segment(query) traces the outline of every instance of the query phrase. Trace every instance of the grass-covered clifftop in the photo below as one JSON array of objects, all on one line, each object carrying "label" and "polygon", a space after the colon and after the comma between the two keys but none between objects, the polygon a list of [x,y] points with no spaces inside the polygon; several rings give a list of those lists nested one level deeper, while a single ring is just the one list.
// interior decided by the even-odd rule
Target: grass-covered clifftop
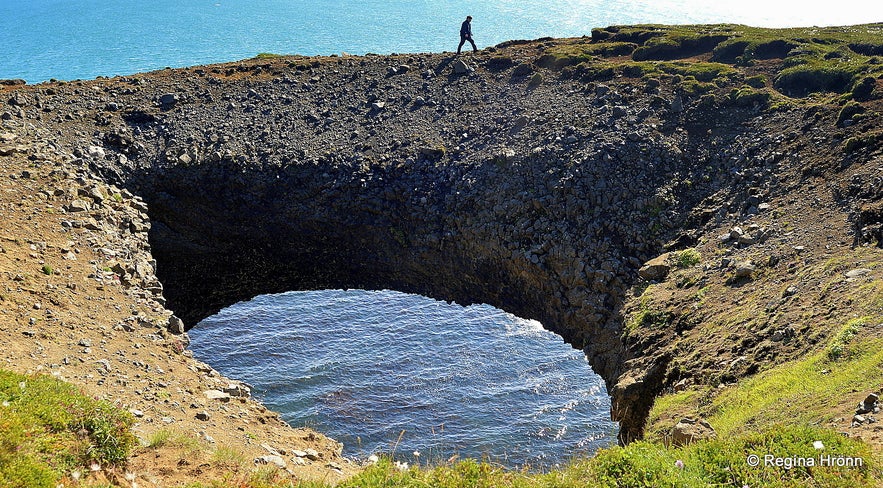
[{"label": "grass-covered clifftop", "polygon": [[[2,299],[7,368],[56,370],[71,344],[55,343],[52,321],[28,323],[35,280],[71,264],[40,247],[27,218],[39,199],[42,218],[72,221],[82,211],[106,223],[112,199],[36,185],[22,172],[51,175],[45,153],[15,149],[17,137],[40,140],[82,171],[96,172],[144,196],[154,226],[151,241],[169,308],[191,321],[228,302],[277,287],[356,286],[393,287],[458,301],[481,300],[540,321],[586,351],[594,368],[606,378],[627,444],[547,474],[507,471],[474,461],[402,471],[386,459],[346,483],[355,486],[867,486],[880,485],[883,436],[875,411],[857,415],[855,407],[883,389],[883,179],[883,63],[883,25],[762,30],[744,26],[617,26],[593,30],[591,37],[507,42],[456,62],[449,54],[313,58],[265,55],[242,62],[91,81],[0,88],[4,138],[0,158],[16,176],[3,187],[28,196],[5,201],[12,220],[0,259],[7,283]],[[749,466],[751,454],[787,458],[829,455],[863,459],[862,467]],[[716,431],[714,438],[676,448],[673,431],[681,418],[701,418]],[[216,485],[281,486],[298,483],[286,471],[269,468],[256,477],[218,476]],[[245,463],[208,454],[196,443],[206,474]],[[35,337],[58,349],[31,358]],[[119,394],[76,373],[72,378],[113,396]],[[124,286],[135,274],[120,263],[120,282],[101,286]],[[177,483],[194,467],[166,467]],[[92,210],[75,210],[73,200],[94,199]],[[183,437],[199,437],[199,429],[188,424]],[[15,280],[23,261],[34,269]],[[97,306],[81,297],[70,307]],[[198,486],[214,486],[202,474]],[[86,321],[71,318],[74,330]]]}]

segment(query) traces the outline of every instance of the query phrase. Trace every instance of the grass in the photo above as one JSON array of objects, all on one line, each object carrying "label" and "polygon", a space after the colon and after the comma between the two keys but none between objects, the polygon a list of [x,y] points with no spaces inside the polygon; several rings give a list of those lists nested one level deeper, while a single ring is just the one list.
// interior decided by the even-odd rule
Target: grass
[{"label": "grass", "polygon": [[701,262],[701,254],[694,248],[689,248],[676,252],[674,256],[676,265],[681,268],[688,268],[696,265]]},{"label": "grass", "polygon": [[104,402],[93,400],[71,385],[47,376],[25,376],[0,369],[0,486],[52,487],[67,472],[96,463],[102,466],[124,463],[135,444],[135,438],[130,430],[133,420],[131,415]]},{"label": "grass", "polygon": [[202,451],[202,445],[199,440],[192,435],[177,430],[167,429],[161,429],[150,434],[145,443],[145,447],[152,449],[159,449],[165,447],[175,447],[184,449],[192,453],[197,453]]},{"label": "grass", "polygon": [[629,316],[625,326],[625,334],[632,334],[641,328],[648,329],[663,329],[668,328],[675,316],[669,311],[657,308],[648,292],[652,287],[648,287],[645,291],[640,300],[639,308]]},{"label": "grass", "polygon": [[658,397],[648,419],[648,431],[659,437],[671,427],[662,424],[674,415],[697,412],[707,419],[720,435],[727,436],[748,430],[755,431],[782,424],[793,425],[819,425],[831,420],[831,411],[853,392],[874,391],[883,381],[883,340],[854,340],[862,324],[869,323],[867,318],[850,320],[824,349],[800,359],[780,365],[723,390],[706,386],[695,388]]},{"label": "grass", "polygon": [[[720,486],[810,487],[815,486],[838,487],[868,486],[872,482],[875,462],[868,448],[861,443],[844,437],[834,432],[808,427],[777,426],[762,433],[746,434],[723,440],[702,441],[680,448],[668,448],[658,443],[641,441],[622,447],[603,449],[592,458],[578,459],[559,469],[546,473],[535,473],[518,470],[508,470],[483,462],[468,460],[436,467],[401,469],[388,457],[340,485],[344,487],[421,487],[453,488],[458,487],[636,487],[697,487]],[[860,467],[815,469],[800,467],[750,466],[747,461],[749,455],[771,455],[782,458],[818,458],[819,452],[812,446],[815,441],[823,442],[825,454],[861,458],[864,465]],[[300,486],[320,486],[307,484]]]},{"label": "grass", "polygon": [[[883,73],[879,57],[883,50],[883,28],[878,24],[844,27],[769,29],[730,24],[665,26],[659,25],[614,26],[592,30],[592,41],[578,40],[549,47],[537,62],[538,66],[559,69],[569,66],[578,66],[573,71],[591,80],[609,79],[617,75],[636,77],[663,73],[684,75],[687,93],[701,94],[710,92],[714,85],[721,87],[740,82],[743,75],[741,69],[762,62],[772,62],[778,72],[772,81],[773,88],[779,93],[789,97],[804,98],[816,93],[840,93],[861,101],[872,98],[875,82]],[[732,101],[749,106],[767,101],[773,93],[739,90]],[[767,87],[766,80],[749,77],[749,86],[756,89]],[[604,58],[630,56],[628,60],[608,62]]]}]

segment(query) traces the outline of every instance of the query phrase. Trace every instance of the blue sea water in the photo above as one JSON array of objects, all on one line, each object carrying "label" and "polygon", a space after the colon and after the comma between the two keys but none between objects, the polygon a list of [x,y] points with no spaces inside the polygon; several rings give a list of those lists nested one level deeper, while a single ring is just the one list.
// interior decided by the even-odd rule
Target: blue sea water
[{"label": "blue sea water", "polygon": [[263,296],[232,306],[205,320],[190,331],[194,353],[225,374],[252,384],[255,394],[293,426],[311,426],[344,443],[344,455],[363,459],[373,453],[394,453],[395,457],[421,463],[445,461],[452,456],[483,458],[506,465],[544,469],[615,442],[616,426],[609,418],[610,403],[601,378],[592,372],[582,352],[574,349],[536,322],[524,320],[484,304],[466,307],[393,291],[328,290]]},{"label": "blue sea water", "polygon": [[486,0],[26,0],[0,0],[0,78],[22,78],[32,83],[56,78],[66,80],[130,74],[157,69],[237,60],[265,52],[313,55],[446,51],[457,49],[459,24],[467,14],[473,16],[473,30],[477,44],[483,48],[506,40],[589,35],[592,28],[616,24],[647,23],[738,23],[761,26],[843,25],[883,21],[883,3],[860,0],[825,2],[745,0],[709,2],[705,0]]}]

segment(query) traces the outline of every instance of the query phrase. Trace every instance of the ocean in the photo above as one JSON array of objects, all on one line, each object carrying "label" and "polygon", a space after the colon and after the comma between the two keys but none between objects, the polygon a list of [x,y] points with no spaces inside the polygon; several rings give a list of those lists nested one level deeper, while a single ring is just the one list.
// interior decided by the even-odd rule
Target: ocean
[{"label": "ocean", "polygon": [[255,394],[293,426],[309,426],[343,442],[345,456],[363,459],[374,453],[388,453],[416,463],[442,462],[454,456],[486,459],[506,466],[545,469],[615,442],[616,426],[609,418],[610,403],[602,379],[591,370],[583,353],[564,343],[561,337],[544,329],[539,322],[522,319],[486,305],[462,306],[392,291],[330,290],[261,296],[233,306],[206,320],[190,331],[193,353],[223,373],[253,385]]}]

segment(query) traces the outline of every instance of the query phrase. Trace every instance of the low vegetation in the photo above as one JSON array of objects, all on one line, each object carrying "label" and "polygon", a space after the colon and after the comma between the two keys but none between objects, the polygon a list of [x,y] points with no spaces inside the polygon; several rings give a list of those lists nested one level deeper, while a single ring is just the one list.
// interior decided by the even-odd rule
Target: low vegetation
[{"label": "low vegetation", "polygon": [[58,480],[74,471],[91,469],[93,464],[102,467],[124,463],[135,444],[135,437],[130,430],[133,420],[131,416],[107,403],[91,399],[69,384],[47,376],[25,376],[0,369],[0,487],[55,487]]},{"label": "low vegetation", "polygon": [[750,92],[741,90],[731,99],[739,105],[765,104],[775,95],[799,98],[825,93],[842,94],[848,98],[862,101],[874,98],[876,80],[883,77],[883,44],[880,40],[883,26],[876,24],[842,27],[769,29],[730,24],[669,26],[655,25],[616,26],[593,30],[591,39],[579,39],[554,43],[546,48],[535,64],[541,67],[561,70],[567,76],[582,77],[585,81],[608,80],[616,76],[643,77],[661,74],[679,74],[685,77],[688,92],[701,94],[710,92],[713,86],[735,88],[742,82],[756,89],[767,87],[766,80],[752,73],[754,66],[762,64],[777,73],[771,81],[774,92]]},{"label": "low vegetation", "polygon": [[[602,450],[592,458],[575,460],[563,467],[546,473],[538,473],[525,470],[507,470],[491,464],[470,459],[440,466],[414,467],[385,458],[339,486],[349,488],[410,487],[414,488],[505,487],[554,487],[558,488],[609,487],[704,487],[712,486],[749,487],[851,487],[868,486],[875,481],[874,472],[878,465],[868,448],[861,443],[833,432],[810,427],[792,427],[776,426],[764,432],[739,435],[723,440],[702,441],[674,449],[658,443],[643,441]],[[819,467],[766,465],[765,456],[794,461],[798,459],[819,459],[824,455],[850,461],[850,466]],[[322,483],[304,483],[296,485],[278,480],[278,472],[269,470],[238,485],[257,488],[308,487],[322,487]],[[760,466],[751,466],[753,456],[757,456]],[[193,484],[190,488],[201,488],[207,485]]]}]

